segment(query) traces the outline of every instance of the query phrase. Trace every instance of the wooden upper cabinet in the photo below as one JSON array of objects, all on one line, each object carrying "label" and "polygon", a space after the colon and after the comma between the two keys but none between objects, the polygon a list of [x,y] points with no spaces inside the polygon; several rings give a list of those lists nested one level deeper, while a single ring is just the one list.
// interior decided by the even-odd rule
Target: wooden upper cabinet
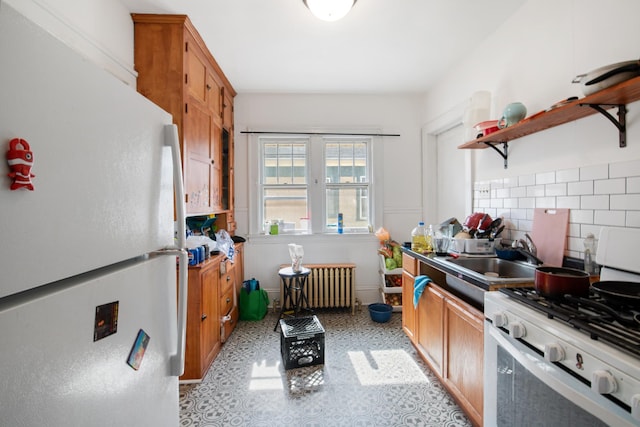
[{"label": "wooden upper cabinet", "polygon": [[138,73],[137,86],[138,91],[171,114],[177,127],[181,143],[187,215],[199,215],[223,212],[228,209],[222,201],[227,199],[228,184],[223,190],[223,174],[227,178],[228,172],[223,171],[222,125],[229,130],[233,122],[233,99],[236,93],[203,41],[201,37],[186,15],[131,14],[134,24],[134,54],[135,68]]},{"label": "wooden upper cabinet", "polygon": [[216,172],[214,165],[213,153],[216,145],[216,131],[210,111],[201,104],[190,97],[185,105],[183,136],[183,163],[184,173],[189,178],[184,180],[185,192],[187,196],[187,207],[189,212],[212,212],[219,200],[219,192],[217,188],[218,181],[215,176]]},{"label": "wooden upper cabinet", "polygon": [[223,125],[225,129],[231,130],[233,127],[233,95],[228,94],[228,91],[224,91],[223,98]]},{"label": "wooden upper cabinet", "polygon": [[204,104],[208,103],[208,92],[207,87],[209,75],[207,71],[207,64],[203,54],[200,52],[194,39],[187,34],[185,37],[185,60],[186,66],[185,79],[185,83],[189,94]]},{"label": "wooden upper cabinet", "polygon": [[223,108],[223,88],[221,84],[217,80],[211,72],[208,76],[207,81],[208,104],[214,115],[216,122],[220,125],[222,124]]}]

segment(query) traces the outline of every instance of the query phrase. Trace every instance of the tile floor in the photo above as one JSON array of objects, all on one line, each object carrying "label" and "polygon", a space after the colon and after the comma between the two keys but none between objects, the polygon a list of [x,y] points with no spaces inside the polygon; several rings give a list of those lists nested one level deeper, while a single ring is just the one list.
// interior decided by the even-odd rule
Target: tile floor
[{"label": "tile floor", "polygon": [[468,419],[419,357],[401,328],[401,313],[394,313],[389,323],[376,323],[371,321],[367,308],[363,308],[351,317],[350,311],[322,312],[315,313],[325,330],[325,364],[285,370],[280,352],[280,330],[272,332],[277,318],[271,311],[262,321],[254,322],[241,321],[221,351],[202,383],[180,386],[181,426],[207,427],[218,426],[436,426],[470,426]]}]

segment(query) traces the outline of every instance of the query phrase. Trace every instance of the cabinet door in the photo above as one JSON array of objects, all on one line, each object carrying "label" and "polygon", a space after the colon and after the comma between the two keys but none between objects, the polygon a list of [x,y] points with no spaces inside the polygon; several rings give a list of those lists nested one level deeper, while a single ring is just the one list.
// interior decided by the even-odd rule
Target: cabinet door
[{"label": "cabinet door", "polygon": [[202,296],[201,306],[202,310],[201,319],[201,328],[202,368],[203,372],[208,368],[219,350],[221,345],[220,336],[220,321],[218,289],[219,285],[218,277],[219,273],[219,268],[209,268],[203,272],[201,276]]},{"label": "cabinet door", "polygon": [[235,244],[235,264],[234,268],[235,272],[235,290],[236,294],[239,294],[242,284],[244,280],[244,253],[243,255],[244,248],[243,243]]},{"label": "cabinet door", "polygon": [[220,210],[221,155],[220,150],[221,128],[214,123],[210,110],[193,98],[189,98],[190,102],[185,105],[184,126],[184,174],[187,214],[206,214]]},{"label": "cabinet door", "polygon": [[218,81],[211,72],[208,72],[207,77],[207,82],[206,86],[207,92],[207,103],[210,110],[212,111],[214,120],[217,124],[221,126],[223,118],[222,115],[223,95],[223,91],[222,87]]},{"label": "cabinet door", "polygon": [[447,298],[445,305],[445,328],[447,352],[447,359],[444,378],[448,385],[456,391],[461,400],[462,405],[473,420],[481,425],[483,409],[483,320],[482,313],[476,312],[470,307],[451,298]]},{"label": "cabinet door", "polygon": [[420,299],[417,309],[417,323],[416,339],[418,348],[429,361],[433,370],[442,375],[444,352],[444,315],[445,296],[436,287],[429,285],[425,289]]},{"label": "cabinet door", "polygon": [[402,323],[403,329],[411,341],[415,343],[415,333],[416,319],[415,310],[413,302],[414,286],[415,279],[413,275],[410,274],[406,271],[402,271]]},{"label": "cabinet door", "polygon": [[194,40],[186,33],[185,38],[186,45],[185,52],[186,71],[185,82],[187,88],[188,94],[196,99],[203,104],[207,103],[208,97],[208,79],[209,77],[205,58]]},{"label": "cabinet door", "polygon": [[233,128],[233,116],[234,118],[233,109],[233,98],[228,91],[223,90],[223,128],[230,130]]},{"label": "cabinet door", "polygon": [[204,108],[192,98],[185,106],[184,127],[183,133],[184,137],[184,181],[186,197],[186,208],[188,214],[194,214],[211,212],[212,207],[211,192],[211,177],[213,173],[212,154],[211,149],[214,143],[213,138],[213,124],[209,111]]},{"label": "cabinet door", "polygon": [[226,129],[222,129],[221,144],[221,205],[223,210],[233,211],[233,186],[234,182],[233,167],[234,158],[233,145],[233,137],[231,132]]},{"label": "cabinet door", "polygon": [[211,183],[211,196],[213,212],[220,212],[224,210],[222,203],[223,192],[222,185],[222,141],[221,143],[222,135],[222,129],[218,123],[213,122],[213,128],[211,152],[211,166],[212,164],[210,181]]}]

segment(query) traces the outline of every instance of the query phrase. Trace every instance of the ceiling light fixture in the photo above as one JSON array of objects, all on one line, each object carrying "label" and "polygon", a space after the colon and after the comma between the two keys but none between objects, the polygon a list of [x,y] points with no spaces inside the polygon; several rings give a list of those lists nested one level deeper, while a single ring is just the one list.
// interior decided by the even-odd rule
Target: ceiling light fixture
[{"label": "ceiling light fixture", "polygon": [[313,15],[322,20],[327,21],[336,21],[344,17],[351,9],[357,0],[303,0],[303,2]]}]

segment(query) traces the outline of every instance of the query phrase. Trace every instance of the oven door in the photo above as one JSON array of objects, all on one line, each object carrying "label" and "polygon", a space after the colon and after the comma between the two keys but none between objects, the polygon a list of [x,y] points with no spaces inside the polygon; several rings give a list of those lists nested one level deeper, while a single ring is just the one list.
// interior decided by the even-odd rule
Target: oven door
[{"label": "oven door", "polygon": [[497,328],[489,321],[485,321],[484,374],[484,425],[507,427],[525,425],[556,426],[578,425],[583,426],[637,426],[628,413],[604,397],[593,392],[588,384],[582,382],[552,363],[547,362],[541,354],[509,336],[507,332]]}]

